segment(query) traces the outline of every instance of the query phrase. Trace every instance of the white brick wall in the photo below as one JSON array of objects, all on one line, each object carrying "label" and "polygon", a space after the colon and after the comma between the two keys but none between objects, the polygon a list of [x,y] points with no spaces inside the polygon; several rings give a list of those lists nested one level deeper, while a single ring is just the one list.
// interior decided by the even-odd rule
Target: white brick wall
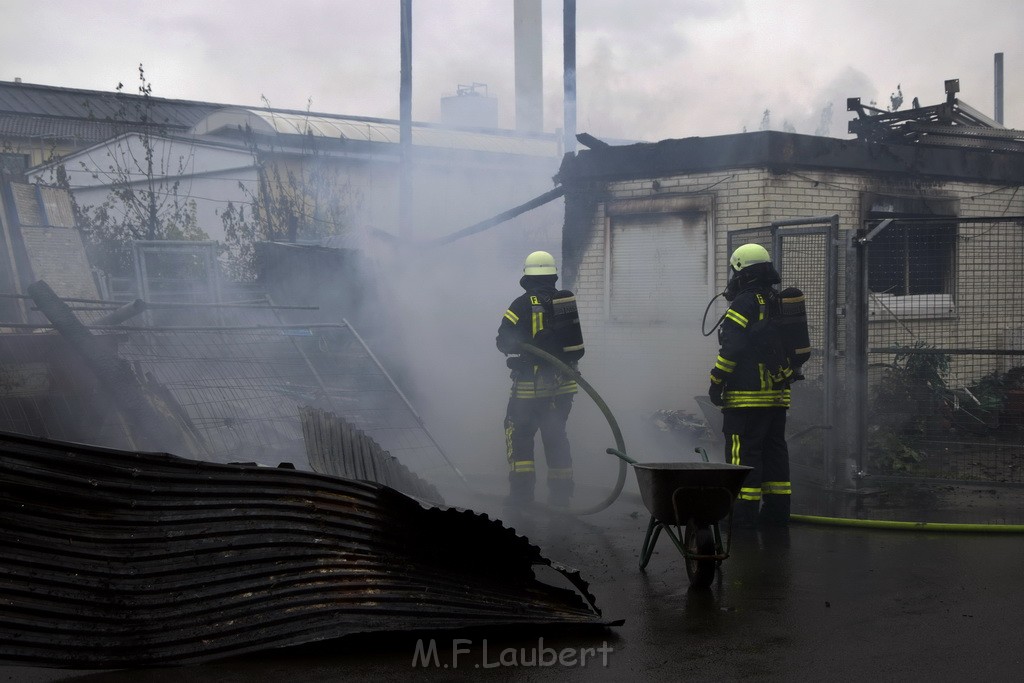
[{"label": "white brick wall", "polygon": [[[687,193],[713,196],[713,215],[709,217],[714,231],[715,290],[721,291],[726,281],[727,233],[733,230],[767,225],[776,220],[838,214],[841,231],[851,230],[861,224],[861,198],[865,192],[960,201],[961,216],[1024,215],[1024,192],[976,183],[874,178],[869,175],[810,170],[779,174],[763,169],[745,169],[728,172],[703,173],[658,179],[661,188],[655,191],[651,179],[611,183],[607,189],[609,200]],[[601,203],[594,217],[590,238],[583,255],[576,290],[588,349],[584,367],[588,377],[601,379],[621,390],[630,385],[636,395],[630,403],[635,410],[679,407],[696,410],[690,397],[704,392],[717,343],[714,336],[701,337],[699,315],[678,325],[625,326],[606,320],[605,246],[606,206]],[[708,300],[706,291],[686,294],[698,300],[702,311]],[[709,326],[718,317],[711,311]],[[706,259],[706,254],[694,254],[694,258]]]}]

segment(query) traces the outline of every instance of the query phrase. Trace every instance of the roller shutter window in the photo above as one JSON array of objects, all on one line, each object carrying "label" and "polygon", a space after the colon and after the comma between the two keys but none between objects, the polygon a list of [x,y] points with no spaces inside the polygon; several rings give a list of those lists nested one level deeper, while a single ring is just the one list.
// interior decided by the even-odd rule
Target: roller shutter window
[{"label": "roller shutter window", "polygon": [[704,211],[666,214],[641,214],[614,217],[611,226],[610,248],[609,315],[613,321],[652,323],[690,321],[692,297],[703,296],[707,289],[707,220]]}]

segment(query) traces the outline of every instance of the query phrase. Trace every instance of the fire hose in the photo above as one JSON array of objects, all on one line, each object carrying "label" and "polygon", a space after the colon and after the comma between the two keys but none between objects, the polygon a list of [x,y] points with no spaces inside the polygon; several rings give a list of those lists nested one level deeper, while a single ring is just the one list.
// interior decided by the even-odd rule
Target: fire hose
[{"label": "fire hose", "polygon": [[[532,345],[522,344],[520,349],[546,362],[565,374],[573,378],[577,383],[591,398],[601,411],[608,423],[615,441],[616,449],[619,453],[625,454],[624,441],[617,422],[606,403],[595,389],[581,376],[579,372],[556,357]],[[611,492],[605,499],[593,506],[577,509],[571,508],[561,511],[576,515],[590,515],[601,511],[612,505],[619,496],[624,486],[627,474],[627,461],[620,456],[616,483]]]}]

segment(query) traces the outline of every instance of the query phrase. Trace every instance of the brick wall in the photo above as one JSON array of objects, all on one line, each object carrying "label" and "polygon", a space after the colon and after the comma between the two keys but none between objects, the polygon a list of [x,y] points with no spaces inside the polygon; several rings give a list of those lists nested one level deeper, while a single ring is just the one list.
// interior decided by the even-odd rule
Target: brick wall
[{"label": "brick wall", "polygon": [[[1024,215],[1024,191],[979,183],[877,177],[861,174],[808,170],[777,173],[764,169],[739,169],[731,171],[625,181],[608,184],[605,197],[594,213],[576,281],[570,284],[576,289],[588,350],[584,368],[591,380],[615,386],[635,410],[663,407],[696,409],[691,396],[704,392],[717,345],[714,335],[705,338],[700,335],[701,315],[712,293],[725,288],[728,231],[767,225],[777,220],[838,214],[845,245],[847,232],[861,223],[862,199],[868,193],[957,201],[961,216]],[[608,205],[617,201],[679,194],[711,197],[708,227],[713,233],[715,271],[707,291],[688,293],[694,303],[684,322],[674,324],[626,325],[606,319]],[[707,315],[711,326],[723,309],[717,308]],[[694,258],[706,259],[708,254],[694,254]]]}]

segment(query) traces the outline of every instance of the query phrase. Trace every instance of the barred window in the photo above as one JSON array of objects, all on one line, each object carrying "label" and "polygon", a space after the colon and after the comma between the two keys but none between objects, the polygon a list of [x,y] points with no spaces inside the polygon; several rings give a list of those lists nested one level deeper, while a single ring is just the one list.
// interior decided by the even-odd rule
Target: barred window
[{"label": "barred window", "polygon": [[894,222],[871,240],[868,274],[868,285],[871,292],[896,296],[935,294],[954,294],[953,288],[956,239],[956,226],[955,222],[935,223],[930,221],[924,224]]}]

